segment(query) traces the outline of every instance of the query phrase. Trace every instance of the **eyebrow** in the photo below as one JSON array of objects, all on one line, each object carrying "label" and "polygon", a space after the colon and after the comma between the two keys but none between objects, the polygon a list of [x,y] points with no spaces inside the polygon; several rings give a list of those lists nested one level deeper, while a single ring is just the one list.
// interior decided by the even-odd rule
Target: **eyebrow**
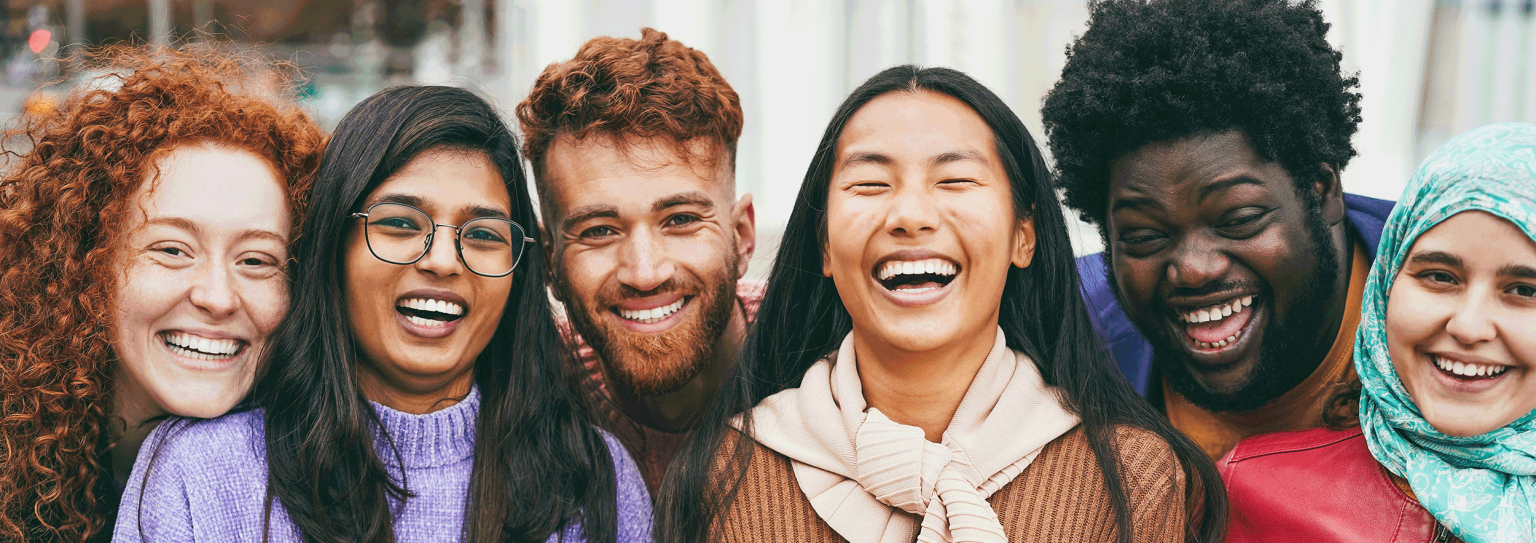
[{"label": "eyebrow", "polygon": [[1243,175],[1236,177],[1215,182],[1200,188],[1198,195],[1198,199],[1202,201],[1215,193],[1240,185],[1252,185],[1263,186],[1265,182],[1250,176]]},{"label": "eyebrow", "polygon": [[[983,163],[988,162],[983,154],[973,149],[958,151],[949,151],[934,156],[930,163],[935,166],[961,161],[975,161]],[[890,165],[896,161],[888,155],[876,152],[856,152],[851,154],[843,160],[842,167],[846,167],[859,164]]]},{"label": "eyebrow", "polygon": [[1151,208],[1160,209],[1161,205],[1156,200],[1145,197],[1129,197],[1127,198],[1118,198],[1114,201],[1110,211],[1111,214],[1123,208]]},{"label": "eyebrow", "polygon": [[482,218],[489,217],[494,218],[509,219],[509,215],[505,211],[485,206],[473,205],[464,208],[463,213],[468,216],[476,218]]},{"label": "eyebrow", "polygon": [[[146,225],[161,225],[184,230],[196,236],[200,236],[204,233],[197,224],[187,219],[178,217],[158,217],[146,221]],[[239,232],[234,238],[238,241],[249,239],[267,239],[284,245],[289,241],[280,234],[268,230],[256,229],[247,229]]]},{"label": "eyebrow", "polygon": [[936,156],[932,161],[932,165],[942,165],[962,161],[974,161],[984,163],[988,162],[982,153],[972,149],[962,151],[949,151]]},{"label": "eyebrow", "polygon": [[715,206],[713,199],[706,194],[700,191],[691,191],[670,195],[659,199],[654,202],[652,208],[652,212],[660,212],[672,207],[688,205],[694,205],[703,207],[707,209],[713,209]]},{"label": "eyebrow", "polygon": [[1442,251],[1426,251],[1412,254],[1409,259],[1409,263],[1420,264],[1439,264],[1454,267],[1464,267],[1464,263],[1458,256]]},{"label": "eyebrow", "polygon": [[1507,264],[1498,270],[1498,274],[1502,276],[1520,278],[1525,279],[1536,280],[1536,269],[1529,266],[1514,264]]},{"label": "eyebrow", "polygon": [[401,204],[419,208],[423,207],[424,202],[422,198],[412,195],[396,193],[387,193],[377,198],[370,206],[381,203],[390,203]]},{"label": "eyebrow", "polygon": [[[370,206],[382,203],[387,203],[407,205],[419,209],[426,207],[426,202],[423,198],[413,195],[398,193],[387,193],[378,197]],[[508,219],[510,215],[505,211],[483,205],[470,205],[462,208],[462,214],[475,218],[482,218],[487,217]]]},{"label": "eyebrow", "polygon": [[567,227],[579,224],[595,218],[619,218],[617,207],[606,204],[597,204],[577,208],[573,210],[562,220],[562,224]]}]

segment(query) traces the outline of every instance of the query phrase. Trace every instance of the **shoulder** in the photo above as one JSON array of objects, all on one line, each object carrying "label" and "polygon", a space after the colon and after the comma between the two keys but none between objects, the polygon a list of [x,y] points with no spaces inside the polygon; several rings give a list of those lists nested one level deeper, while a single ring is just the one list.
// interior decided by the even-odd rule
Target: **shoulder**
[{"label": "shoulder", "polygon": [[1217,463],[1227,488],[1231,514],[1228,533],[1231,541],[1263,541],[1263,534],[1285,529],[1304,537],[1298,540],[1371,540],[1361,535],[1377,531],[1384,526],[1403,526],[1418,504],[1397,489],[1370,453],[1360,429],[1336,430],[1319,428],[1308,430],[1260,435],[1243,440]]},{"label": "shoulder", "polygon": [[[1392,485],[1370,453],[1360,429],[1336,430],[1316,428],[1308,430],[1271,433],[1248,438],[1240,442],[1218,462],[1218,469],[1227,485],[1230,497],[1246,499],[1266,495],[1281,487],[1332,486],[1341,481],[1353,479],[1357,482],[1378,482],[1388,487]],[[1328,466],[1325,471],[1317,467]]]},{"label": "shoulder", "polygon": [[[1086,430],[1080,426],[1049,443],[1039,455],[1017,478],[995,494],[991,502],[1008,532],[1033,535],[1031,540],[1083,540],[1106,541],[1115,539],[1114,508],[1095,454],[1090,446]],[[1113,431],[1121,483],[1131,510],[1135,541],[1179,540],[1182,536],[1187,515],[1184,506],[1184,470],[1165,440],[1150,430],[1127,426],[1116,426]],[[1060,523],[1061,518],[1083,519],[1072,523]]]},{"label": "shoulder", "polygon": [[[1177,480],[1181,482],[1184,474],[1182,467],[1166,440],[1155,432],[1139,427],[1121,425],[1114,428],[1115,449],[1126,482],[1130,484],[1146,484],[1154,480],[1160,484]],[[1090,471],[1098,478],[1096,459],[1090,445],[1086,431],[1081,425],[1046,446],[1035,462],[1053,466],[1094,466]]]},{"label": "shoulder", "polygon": [[208,470],[221,470],[230,465],[243,465],[255,460],[265,464],[264,422],[262,409],[229,414],[215,419],[202,420],[176,419],[165,422],[155,429],[140,450],[136,466],[147,461],[166,465],[185,466],[185,470],[198,470],[200,466]]},{"label": "shoulder", "polygon": [[115,532],[115,541],[135,541],[153,536],[157,540],[190,540],[194,531],[194,514],[229,514],[264,496],[267,468],[261,411],[249,411],[209,420],[172,419],[160,424],[145,441],[139,452],[122,497]]},{"label": "shoulder", "polygon": [[644,481],[635,463],[621,442],[611,433],[598,429],[608,449],[613,461],[615,478],[617,521],[617,540],[621,542],[640,541],[647,541],[651,540],[652,522],[652,501]]},{"label": "shoulder", "polygon": [[1380,238],[1384,229],[1385,223],[1396,205],[1393,201],[1383,200],[1351,194],[1345,194],[1346,214],[1349,222],[1366,246],[1368,254],[1374,257],[1377,252]]}]

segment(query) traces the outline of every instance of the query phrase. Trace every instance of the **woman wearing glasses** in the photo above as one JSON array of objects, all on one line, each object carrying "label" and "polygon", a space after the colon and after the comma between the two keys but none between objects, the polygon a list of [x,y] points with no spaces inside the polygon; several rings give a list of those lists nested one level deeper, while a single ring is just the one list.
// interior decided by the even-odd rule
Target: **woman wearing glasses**
[{"label": "woman wearing glasses", "polygon": [[267,368],[254,387],[252,408],[211,422],[165,425],[151,437],[153,455],[136,466],[114,538],[120,541],[538,541],[648,541],[650,503],[634,464],[616,441],[585,424],[576,401],[563,384],[562,348],[545,288],[546,263],[533,238],[534,216],[512,135],[487,103],[464,90],[444,87],[398,87],[380,92],[357,106],[340,122],[325,155],[299,243],[292,314],[274,331]]}]

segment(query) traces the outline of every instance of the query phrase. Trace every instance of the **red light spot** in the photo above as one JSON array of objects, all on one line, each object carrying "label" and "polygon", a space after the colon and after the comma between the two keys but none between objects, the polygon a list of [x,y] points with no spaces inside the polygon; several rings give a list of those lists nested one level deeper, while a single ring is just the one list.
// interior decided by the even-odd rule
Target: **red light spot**
[{"label": "red light spot", "polygon": [[28,44],[33,53],[41,53],[51,41],[51,32],[46,29],[40,29],[33,32],[28,39]]}]

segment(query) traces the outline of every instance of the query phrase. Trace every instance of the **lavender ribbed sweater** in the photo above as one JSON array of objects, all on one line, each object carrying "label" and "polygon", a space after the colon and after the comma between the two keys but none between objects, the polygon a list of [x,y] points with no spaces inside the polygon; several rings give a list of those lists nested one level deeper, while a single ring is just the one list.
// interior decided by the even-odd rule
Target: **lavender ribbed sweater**
[{"label": "lavender ribbed sweater", "polygon": [[[122,497],[113,542],[262,542],[268,472],[262,410],[253,410],[190,425],[161,424],[145,442]],[[457,541],[461,538],[474,444],[474,429],[481,398],[476,388],[459,404],[425,415],[413,415],[372,404],[401,454],[399,463],[389,454],[380,455],[393,472],[403,465],[408,488],[414,495],[399,509],[394,524],[397,542]],[[603,434],[613,458],[618,492],[618,542],[651,542],[651,503],[636,465],[615,437]],[[280,503],[274,503],[270,541],[279,542],[302,540]],[[564,542],[584,542],[579,526],[573,525],[563,530]],[[145,473],[153,455],[154,467],[146,484]]]}]

